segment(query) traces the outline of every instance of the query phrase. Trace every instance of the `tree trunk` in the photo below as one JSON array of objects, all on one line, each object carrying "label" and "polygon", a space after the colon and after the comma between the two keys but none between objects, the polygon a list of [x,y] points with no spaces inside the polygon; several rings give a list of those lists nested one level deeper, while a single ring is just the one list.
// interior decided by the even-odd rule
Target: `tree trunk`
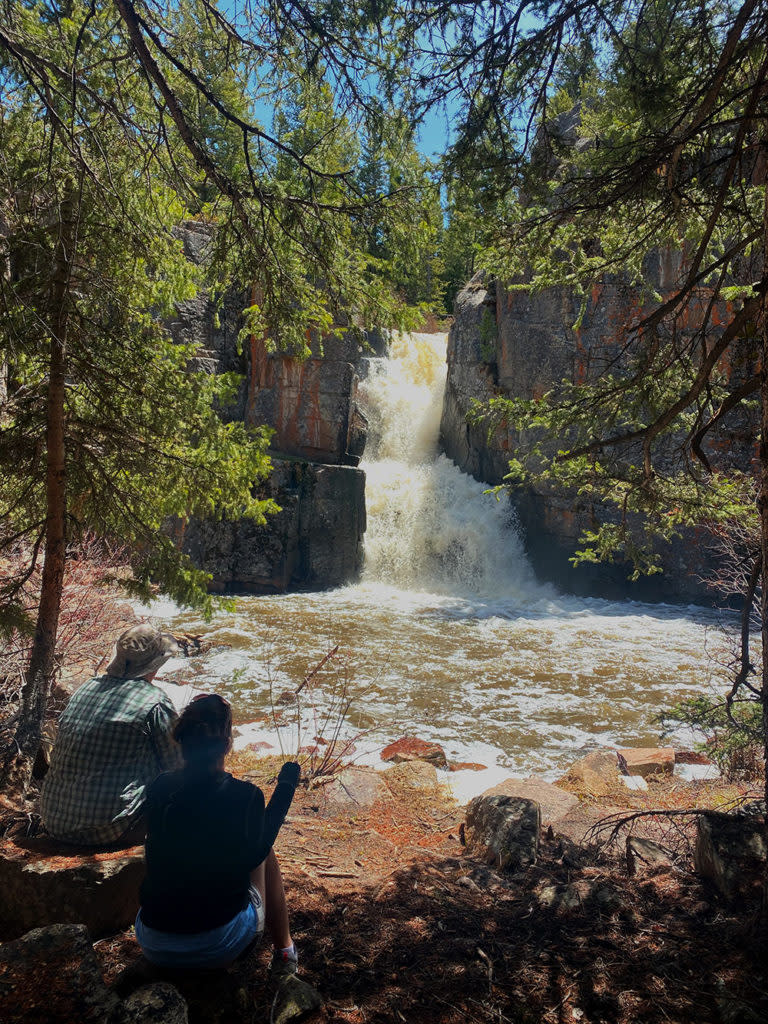
[{"label": "tree trunk", "polygon": [[[765,287],[768,280],[768,187],[766,187],[764,203],[764,238],[762,307],[760,321],[761,355],[760,377],[761,417],[761,432],[759,449],[760,471],[759,506],[761,534],[761,558],[762,566],[761,589],[761,640],[762,644],[761,679],[761,690],[764,769],[765,773],[764,796],[766,803],[766,837],[768,841],[768,292]],[[763,914],[768,914],[768,864],[765,865]]]},{"label": "tree trunk", "polygon": [[55,651],[64,577],[66,553],[66,512],[65,398],[69,312],[69,299],[76,245],[77,223],[77,201],[71,197],[61,201],[59,235],[55,250],[55,269],[50,291],[49,321],[50,353],[46,408],[46,511],[45,542],[40,599],[30,660],[21,694],[21,709],[14,742],[6,758],[3,781],[11,790],[24,792],[28,786],[35,757],[39,747],[49,694],[55,671]]}]

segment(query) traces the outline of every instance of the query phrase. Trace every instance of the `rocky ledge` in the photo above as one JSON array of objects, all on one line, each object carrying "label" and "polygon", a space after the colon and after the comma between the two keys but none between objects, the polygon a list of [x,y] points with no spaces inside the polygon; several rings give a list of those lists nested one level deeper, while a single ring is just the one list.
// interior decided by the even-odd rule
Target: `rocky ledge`
[{"label": "rocky ledge", "polygon": [[180,532],[183,548],[198,566],[212,574],[214,590],[259,593],[281,593],[293,590],[330,588],[348,583],[358,578],[363,562],[363,539],[366,526],[365,475],[362,470],[348,466],[319,464],[295,458],[273,458],[273,473],[258,492],[259,496],[273,498],[282,509],[262,526],[248,520],[210,522],[192,521]]}]

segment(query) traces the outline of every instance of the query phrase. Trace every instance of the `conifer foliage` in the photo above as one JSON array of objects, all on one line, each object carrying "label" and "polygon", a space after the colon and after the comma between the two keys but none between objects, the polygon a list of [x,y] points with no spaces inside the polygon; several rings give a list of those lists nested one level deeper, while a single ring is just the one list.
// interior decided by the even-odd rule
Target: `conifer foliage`
[{"label": "conifer foliage", "polygon": [[[35,630],[15,744],[5,765],[23,781],[36,748],[55,662],[56,639],[66,559],[85,531],[126,544],[133,553],[133,575],[123,583],[145,598],[154,582],[179,601],[207,606],[206,577],[183,558],[162,528],[174,516],[264,517],[272,506],[251,496],[253,485],[269,471],[268,432],[221,420],[214,409],[225,407],[236,383],[228,376],[189,372],[191,349],[172,342],[165,325],[178,305],[200,288],[247,287],[254,297],[245,329],[265,333],[273,345],[304,355],[311,332],[327,330],[339,310],[361,310],[359,325],[408,322],[405,307],[355,241],[354,225],[367,216],[368,205],[356,185],[353,165],[324,163],[323,148],[279,139],[260,124],[254,109],[270,103],[286,81],[312,72],[320,82],[333,60],[334,38],[323,40],[324,63],[299,66],[308,24],[278,5],[248,5],[236,24],[213,2],[29,2],[0,3],[0,364],[2,368],[0,455],[0,546],[29,556],[1,583],[7,628]],[[173,230],[190,215],[209,223],[215,240],[205,269],[191,266]],[[18,599],[38,563],[42,563],[41,599],[34,623],[26,619]]]},{"label": "conifer foliage", "polygon": [[[438,19],[426,11],[415,41],[429,36],[433,63],[432,96],[462,105],[452,163],[468,184],[482,179],[494,222],[479,264],[505,288],[529,292],[560,285],[582,296],[582,314],[573,325],[574,341],[604,282],[620,281],[629,297],[626,319],[582,357],[572,376],[538,399],[499,399],[476,415],[506,422],[520,433],[509,480],[556,481],[590,500],[612,502],[618,512],[586,535],[581,559],[631,556],[639,571],[654,571],[653,537],[672,538],[682,526],[704,524],[748,538],[729,577],[744,581],[741,650],[727,709],[738,695],[762,704],[763,739],[768,740],[768,352],[768,4],[763,0],[709,3],[687,0],[488,3],[445,5]],[[762,631],[762,666],[753,665],[749,650],[753,627]],[[761,614],[751,621],[754,596],[761,598]]]}]

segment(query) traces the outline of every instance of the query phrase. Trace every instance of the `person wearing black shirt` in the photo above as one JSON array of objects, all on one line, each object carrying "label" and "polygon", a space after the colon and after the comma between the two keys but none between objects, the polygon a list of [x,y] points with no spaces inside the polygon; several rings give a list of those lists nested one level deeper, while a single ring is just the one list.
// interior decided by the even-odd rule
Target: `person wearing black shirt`
[{"label": "person wearing black shirt", "polygon": [[297,957],[290,933],[286,900],[279,866],[272,847],[291,803],[301,773],[297,762],[284,763],[274,791],[266,807],[263,792],[250,782],[235,779],[222,768],[232,741],[231,709],[227,701],[215,694],[197,696],[182,713],[173,731],[185,761],[182,770],[161,774],[150,786],[147,795],[146,877],[140,889],[141,908],[136,921],[136,936],[147,960],[166,967],[221,967],[231,962],[267,930],[275,948],[272,970],[275,974],[296,973]]}]

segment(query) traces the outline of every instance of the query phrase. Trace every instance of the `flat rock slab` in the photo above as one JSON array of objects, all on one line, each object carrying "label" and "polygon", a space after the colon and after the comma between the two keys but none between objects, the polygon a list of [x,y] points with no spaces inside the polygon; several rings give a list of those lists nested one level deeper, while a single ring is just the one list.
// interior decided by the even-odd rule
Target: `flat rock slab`
[{"label": "flat rock slab", "polygon": [[57,924],[46,928],[35,929],[13,941],[0,945],[0,1019],[5,1024],[31,1024],[38,1021],[47,1024],[103,1024],[118,1011],[120,999],[106,987],[88,930],[81,924]]},{"label": "flat rock slab", "polygon": [[369,810],[378,799],[385,795],[387,788],[381,773],[373,769],[359,768],[348,768],[341,772],[326,784],[317,787],[321,795],[320,812],[324,817],[351,816]]},{"label": "flat rock slab", "polygon": [[509,796],[534,801],[540,805],[542,825],[553,825],[580,804],[577,796],[538,778],[532,776],[526,779],[511,777],[484,792],[481,796]]},{"label": "flat rock slab", "polygon": [[84,924],[94,937],[123,929],[133,924],[139,905],[139,887],[145,873],[143,846],[99,853],[62,852],[62,845],[49,840],[27,840],[6,844],[0,852],[0,939],[15,938],[32,929],[55,923]]},{"label": "flat rock slab", "polygon": [[618,748],[617,753],[624,760],[629,775],[633,776],[637,775],[647,778],[654,775],[665,774],[672,774],[676,760],[674,748],[669,747],[663,748]]}]

